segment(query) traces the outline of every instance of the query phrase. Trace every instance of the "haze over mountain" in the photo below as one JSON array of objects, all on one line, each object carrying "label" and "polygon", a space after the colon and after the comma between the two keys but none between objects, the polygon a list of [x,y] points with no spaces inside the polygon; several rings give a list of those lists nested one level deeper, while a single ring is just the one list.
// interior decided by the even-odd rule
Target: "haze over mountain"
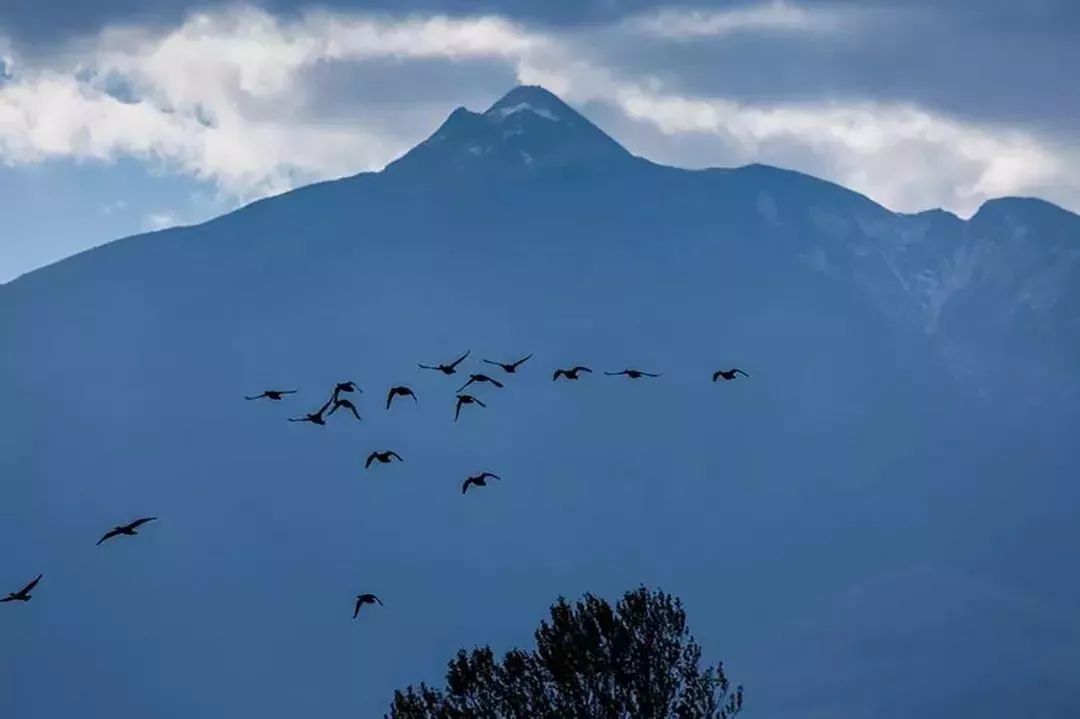
[{"label": "haze over mountain", "polygon": [[[382,171],[305,187],[208,222],[114,242],[0,285],[0,396],[6,399],[0,450],[2,581],[46,574],[30,605],[0,614],[1,631],[20,652],[0,657],[0,715],[54,717],[140,712],[157,717],[379,715],[397,686],[440,677],[443,663],[459,646],[521,644],[556,594],[616,593],[643,582],[681,595],[705,650],[748,687],[748,703],[758,717],[1063,716],[1080,706],[1072,669],[1080,658],[1080,582],[1069,569],[1077,540],[1074,423],[1080,416],[1075,368],[1080,357],[1080,217],[1035,199],[989,201],[967,222],[941,210],[901,216],[835,184],[764,165],[687,172],[633,156],[572,108],[539,87],[518,87],[481,114],[458,108],[431,137]],[[416,369],[416,361],[450,361],[471,348],[471,362],[536,354],[502,390],[477,390],[488,406],[453,422],[455,379]],[[287,424],[284,418],[314,410],[341,379],[360,380],[362,423],[332,421],[326,428]],[[551,370],[579,363],[612,371],[635,366],[664,376],[640,383],[600,375],[553,385]],[[95,552],[93,542],[121,516],[159,516],[146,536]],[[350,603],[358,591],[374,591],[387,605],[353,626]],[[415,387],[420,402],[383,410],[380,397],[399,382]],[[244,402],[242,395],[285,385],[302,391],[270,406]],[[504,480],[462,499],[461,480],[486,469]],[[408,461],[364,472],[364,456],[393,447]],[[713,369],[746,368],[751,380],[711,384]]]}]

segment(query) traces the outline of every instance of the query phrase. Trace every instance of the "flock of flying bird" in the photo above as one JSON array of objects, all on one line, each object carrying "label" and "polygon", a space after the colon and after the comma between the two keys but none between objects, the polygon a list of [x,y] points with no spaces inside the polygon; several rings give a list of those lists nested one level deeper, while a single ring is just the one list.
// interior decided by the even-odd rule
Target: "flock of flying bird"
[{"label": "flock of flying bird", "polygon": [[[326,424],[326,419],[339,410],[348,411],[360,422],[361,416],[355,404],[341,394],[364,393],[355,381],[344,381],[336,384],[329,399],[316,411],[297,417],[288,417],[288,422],[304,422],[322,426]],[[504,388],[504,383],[481,372],[468,374],[468,380],[457,390],[454,422],[459,420],[462,407],[471,405],[488,406],[475,396],[463,392],[472,385],[490,384],[497,388]],[[108,531],[98,540],[97,545],[119,536],[135,536],[139,527],[158,518],[142,517],[123,525],[117,525]],[[448,376],[458,373],[457,367],[471,355],[468,351],[451,362],[432,365],[417,363],[421,369],[437,371]],[[17,601],[26,602],[32,598],[31,593],[44,576],[40,574],[21,589],[0,599],[0,603]],[[562,379],[572,381],[580,380],[582,373],[593,373],[589,367],[579,365],[573,367],[555,369],[551,381]],[[394,461],[403,462],[402,457],[392,450],[372,451],[365,461],[365,469],[376,463],[388,464]],[[417,394],[409,386],[397,385],[389,388],[384,407],[389,411],[396,398],[410,397],[418,403]],[[498,475],[486,471],[467,477],[461,487],[462,494],[467,493],[470,487],[486,487],[488,479],[501,480]],[[297,390],[268,389],[256,395],[245,396],[245,400],[261,400],[280,401],[287,395],[295,394]],[[519,368],[532,357],[531,353],[514,362],[506,363],[483,359],[483,363],[499,367],[508,375],[515,375]],[[624,376],[629,379],[656,378],[661,375],[630,368],[615,372],[603,372],[608,376]],[[362,593],[356,596],[353,615],[355,620],[364,604],[383,604],[377,595],[369,593]],[[717,370],[712,375],[712,382],[733,380],[739,375],[750,377],[743,369],[734,368],[726,370]]]}]

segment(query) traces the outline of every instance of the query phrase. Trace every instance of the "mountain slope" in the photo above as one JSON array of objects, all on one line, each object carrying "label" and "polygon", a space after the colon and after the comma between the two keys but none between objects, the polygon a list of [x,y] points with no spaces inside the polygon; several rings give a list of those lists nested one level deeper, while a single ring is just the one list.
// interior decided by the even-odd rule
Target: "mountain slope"
[{"label": "mountain slope", "polygon": [[[892,661],[917,668],[923,649],[951,639],[960,680],[915,674],[929,716],[1015,716],[1017,706],[992,700],[1005,664],[1037,659],[1051,631],[1054,656],[1073,657],[1080,584],[1064,571],[1075,541],[1076,463],[1066,418],[1075,418],[1076,279],[1070,246],[1078,218],[1042,204],[1010,199],[989,204],[967,223],[942,212],[901,217],[837,185],[765,166],[688,172],[633,157],[577,113],[540,88],[517,88],[483,114],[458,109],[430,139],[381,172],[303,188],[206,223],[115,242],[0,286],[0,396],[5,398],[0,475],[5,477],[0,545],[12,548],[0,580],[47,575],[27,612],[0,612],[2,630],[24,653],[0,657],[0,675],[15,678],[0,704],[4,716],[48,717],[138,711],[160,717],[340,714],[379,715],[397,685],[438,677],[443,662],[461,645],[522,643],[555,594],[617,593],[642,581],[681,594],[707,652],[748,685],[757,716],[788,716],[795,701],[808,716],[905,717],[909,688],[886,663],[850,672],[895,639],[882,595],[913,595],[912,642],[891,652]],[[504,388],[477,391],[489,405],[452,422],[455,380],[416,368],[469,350],[471,372],[480,360],[535,355]],[[319,405],[334,381],[359,379],[362,423],[336,415],[325,429],[284,422]],[[950,635],[926,594],[958,587],[984,611]],[[162,517],[136,541],[95,549],[101,530],[140,512]],[[416,387],[420,402],[383,410],[384,390],[397,382]],[[351,597],[373,590],[387,604],[350,625]],[[275,385],[301,390],[278,405],[244,402],[241,396]],[[881,576],[892,578],[843,626],[856,589]],[[810,638],[824,622],[848,638],[824,657]],[[484,468],[505,480],[462,498],[460,481]],[[581,363],[599,371],[576,384],[550,381],[554,368]],[[1077,706],[1077,688],[1053,680],[1044,706]],[[1004,622],[1016,628],[995,648],[969,639]],[[629,366],[664,373],[645,383],[600,375]],[[363,470],[365,455],[388,447],[407,461]],[[713,369],[742,366],[751,379],[712,384]],[[1019,358],[1026,369],[998,379]],[[45,691],[60,675],[67,691]],[[1033,688],[1040,672],[1018,675]],[[919,585],[931,565],[932,590]]]}]

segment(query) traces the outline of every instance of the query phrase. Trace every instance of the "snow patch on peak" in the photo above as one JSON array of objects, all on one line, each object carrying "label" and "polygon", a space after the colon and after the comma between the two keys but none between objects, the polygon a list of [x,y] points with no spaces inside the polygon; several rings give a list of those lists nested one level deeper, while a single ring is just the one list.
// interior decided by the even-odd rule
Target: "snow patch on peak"
[{"label": "snow patch on peak", "polygon": [[510,106],[492,108],[491,113],[500,121],[514,114],[525,111],[531,112],[541,117],[558,123],[561,119],[548,109],[536,107],[526,102],[521,102]]}]

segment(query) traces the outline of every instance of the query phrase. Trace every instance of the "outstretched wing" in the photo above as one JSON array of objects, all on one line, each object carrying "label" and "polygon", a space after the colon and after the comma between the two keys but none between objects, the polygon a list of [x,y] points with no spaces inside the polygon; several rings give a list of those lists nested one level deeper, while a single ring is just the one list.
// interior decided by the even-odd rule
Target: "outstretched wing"
[{"label": "outstretched wing", "polygon": [[471,349],[458,358],[453,362],[448,367],[455,368],[470,355]]},{"label": "outstretched wing", "polygon": [[466,494],[467,490],[474,482],[472,478],[469,478],[464,481],[462,485],[462,494]]},{"label": "outstretched wing", "polygon": [[471,375],[468,381],[457,390],[459,393],[476,381],[475,375]]},{"label": "outstretched wing", "polygon": [[485,359],[480,360],[484,363],[502,367],[504,369],[509,365],[505,365],[502,363],[493,361]]},{"label": "outstretched wing", "polygon": [[247,400],[255,400],[268,396],[267,391],[266,393],[265,391],[260,394],[253,396],[245,396],[246,401]]},{"label": "outstretched wing", "polygon": [[386,409],[388,410],[390,407],[394,397],[396,393],[395,388],[391,388],[388,393],[386,403]]},{"label": "outstretched wing", "polygon": [[114,537],[122,533],[115,529],[114,529],[109,531],[100,538],[96,545],[98,546],[105,541]]},{"label": "outstretched wing", "polygon": [[641,374],[648,377],[653,377],[653,378],[661,376],[659,373],[655,373],[643,372]]},{"label": "outstretched wing", "polygon": [[488,378],[488,382],[499,388],[503,388],[504,384],[501,382],[493,378]]},{"label": "outstretched wing", "polygon": [[568,376],[566,371],[562,369],[559,369],[554,372],[553,377],[552,376],[553,381],[557,380],[561,376]]},{"label": "outstretched wing", "polygon": [[480,406],[486,408],[487,406],[485,403],[478,399],[474,397],[472,398],[474,402]]},{"label": "outstretched wing", "polygon": [[397,452],[392,451],[388,452],[389,456],[395,458],[400,462],[401,462],[405,461],[396,453]]},{"label": "outstretched wing", "polygon": [[604,374],[610,376],[615,376],[628,374],[629,373],[625,370],[617,372],[606,372],[605,370]]},{"label": "outstretched wing", "polygon": [[458,420],[463,402],[459,396],[458,402],[457,400],[454,419],[455,423]]},{"label": "outstretched wing", "polygon": [[436,366],[434,366],[426,365],[421,363],[417,363],[419,368],[427,369],[431,370],[435,370],[440,369]]},{"label": "outstretched wing", "polygon": [[353,619],[356,619],[363,603],[362,598],[357,598],[354,609]]},{"label": "outstretched wing", "polygon": [[365,468],[369,468],[373,462],[376,458],[378,453],[373,451],[368,457],[365,464]]},{"label": "outstretched wing", "polygon": [[483,478],[493,478],[497,480],[501,480],[501,477],[493,473],[487,472],[483,472],[480,476]]},{"label": "outstretched wing", "polygon": [[584,371],[585,372],[592,373],[592,370],[590,368],[583,366],[577,366],[573,368],[574,373],[575,372],[580,372]]},{"label": "outstretched wing", "polygon": [[738,374],[742,374],[745,377],[749,378],[749,375],[741,369],[736,368],[732,370],[732,371]]},{"label": "outstretched wing", "polygon": [[35,579],[30,582],[17,593],[20,594],[26,594],[33,590],[44,576],[40,573]]},{"label": "outstretched wing", "polygon": [[135,529],[140,526],[144,524],[157,519],[156,517],[147,517],[143,518],[140,518],[131,523],[127,525],[127,529]]},{"label": "outstretched wing", "polygon": [[373,594],[372,593],[371,598],[381,606],[384,606],[383,603],[379,597]]},{"label": "outstretched wing", "polygon": [[533,353],[531,353],[526,356],[513,363],[511,366],[515,368],[515,369],[533,356]]},{"label": "outstretched wing", "polygon": [[712,381],[715,382],[719,380],[723,373],[722,371],[718,370],[712,374]]}]

